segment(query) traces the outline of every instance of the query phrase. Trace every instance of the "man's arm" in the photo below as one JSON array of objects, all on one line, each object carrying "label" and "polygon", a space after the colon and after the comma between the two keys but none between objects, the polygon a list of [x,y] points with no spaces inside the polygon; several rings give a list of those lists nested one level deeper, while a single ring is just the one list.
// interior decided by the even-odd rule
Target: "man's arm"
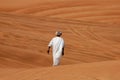
[{"label": "man's arm", "polygon": [[49,44],[48,47],[47,53],[49,54],[50,51],[50,47],[51,48],[53,43],[53,39],[52,39]]}]

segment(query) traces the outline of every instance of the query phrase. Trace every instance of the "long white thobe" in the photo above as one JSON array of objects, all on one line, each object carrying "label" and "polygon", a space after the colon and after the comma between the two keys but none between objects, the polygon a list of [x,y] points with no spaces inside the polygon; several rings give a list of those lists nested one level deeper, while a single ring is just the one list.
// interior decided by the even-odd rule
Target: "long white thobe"
[{"label": "long white thobe", "polygon": [[48,46],[52,47],[50,46],[52,46],[53,50],[52,49],[53,55],[53,66],[59,65],[60,64],[60,60],[62,55],[62,49],[64,46],[64,42],[63,38],[59,37],[54,37],[50,42]]}]

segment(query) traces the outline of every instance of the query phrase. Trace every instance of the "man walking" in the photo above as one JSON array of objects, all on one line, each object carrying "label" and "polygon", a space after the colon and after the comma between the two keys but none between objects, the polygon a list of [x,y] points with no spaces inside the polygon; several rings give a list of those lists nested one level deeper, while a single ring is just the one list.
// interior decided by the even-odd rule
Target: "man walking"
[{"label": "man walking", "polygon": [[58,31],[57,33],[56,31],[56,37],[53,38],[50,42],[48,46],[48,51],[47,51],[49,55],[50,49],[52,46],[53,59],[53,66],[56,66],[60,64],[60,60],[61,58],[64,54],[64,41],[62,37],[61,39],[62,32]]}]

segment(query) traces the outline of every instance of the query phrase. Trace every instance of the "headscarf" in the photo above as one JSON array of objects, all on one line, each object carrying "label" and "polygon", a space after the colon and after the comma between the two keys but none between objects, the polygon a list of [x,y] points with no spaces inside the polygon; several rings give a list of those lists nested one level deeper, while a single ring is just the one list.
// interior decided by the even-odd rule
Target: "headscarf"
[{"label": "headscarf", "polygon": [[56,36],[61,36],[62,34],[62,32],[58,31],[54,34],[56,34]]}]

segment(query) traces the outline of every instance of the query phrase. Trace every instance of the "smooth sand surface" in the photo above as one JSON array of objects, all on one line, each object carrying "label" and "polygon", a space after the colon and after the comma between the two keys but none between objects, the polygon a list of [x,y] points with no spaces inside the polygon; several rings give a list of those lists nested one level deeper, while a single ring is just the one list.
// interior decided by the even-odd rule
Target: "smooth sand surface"
[{"label": "smooth sand surface", "polygon": [[[120,0],[86,0],[88,1],[82,0],[38,0],[1,0],[0,3],[0,80],[57,80],[97,80],[120,80],[119,75],[120,77],[120,68],[119,70],[120,64],[120,29],[119,25],[120,19]],[[55,36],[55,32],[59,30],[63,32],[63,37],[65,41],[65,54],[63,58],[59,67],[52,67],[52,52],[49,56],[47,53],[47,46],[50,40]]]},{"label": "smooth sand surface", "polygon": [[120,77],[120,61],[108,61],[106,62],[99,62],[95,63],[79,64],[66,66],[52,67],[40,68],[22,69],[18,68],[20,69],[7,69],[9,68],[4,69],[0,68],[1,72],[0,73],[0,79],[3,80],[57,80],[55,79],[60,80],[75,80],[73,79],[80,80],[118,80],[120,79],[119,75]]},{"label": "smooth sand surface", "polygon": [[0,12],[9,12],[21,14],[28,14],[36,16],[45,17],[58,18],[62,18],[76,20],[92,21],[97,22],[106,22],[115,24],[119,24],[120,20],[120,1],[118,0],[51,0],[53,1],[49,0],[17,0],[1,0],[0,3]]}]

